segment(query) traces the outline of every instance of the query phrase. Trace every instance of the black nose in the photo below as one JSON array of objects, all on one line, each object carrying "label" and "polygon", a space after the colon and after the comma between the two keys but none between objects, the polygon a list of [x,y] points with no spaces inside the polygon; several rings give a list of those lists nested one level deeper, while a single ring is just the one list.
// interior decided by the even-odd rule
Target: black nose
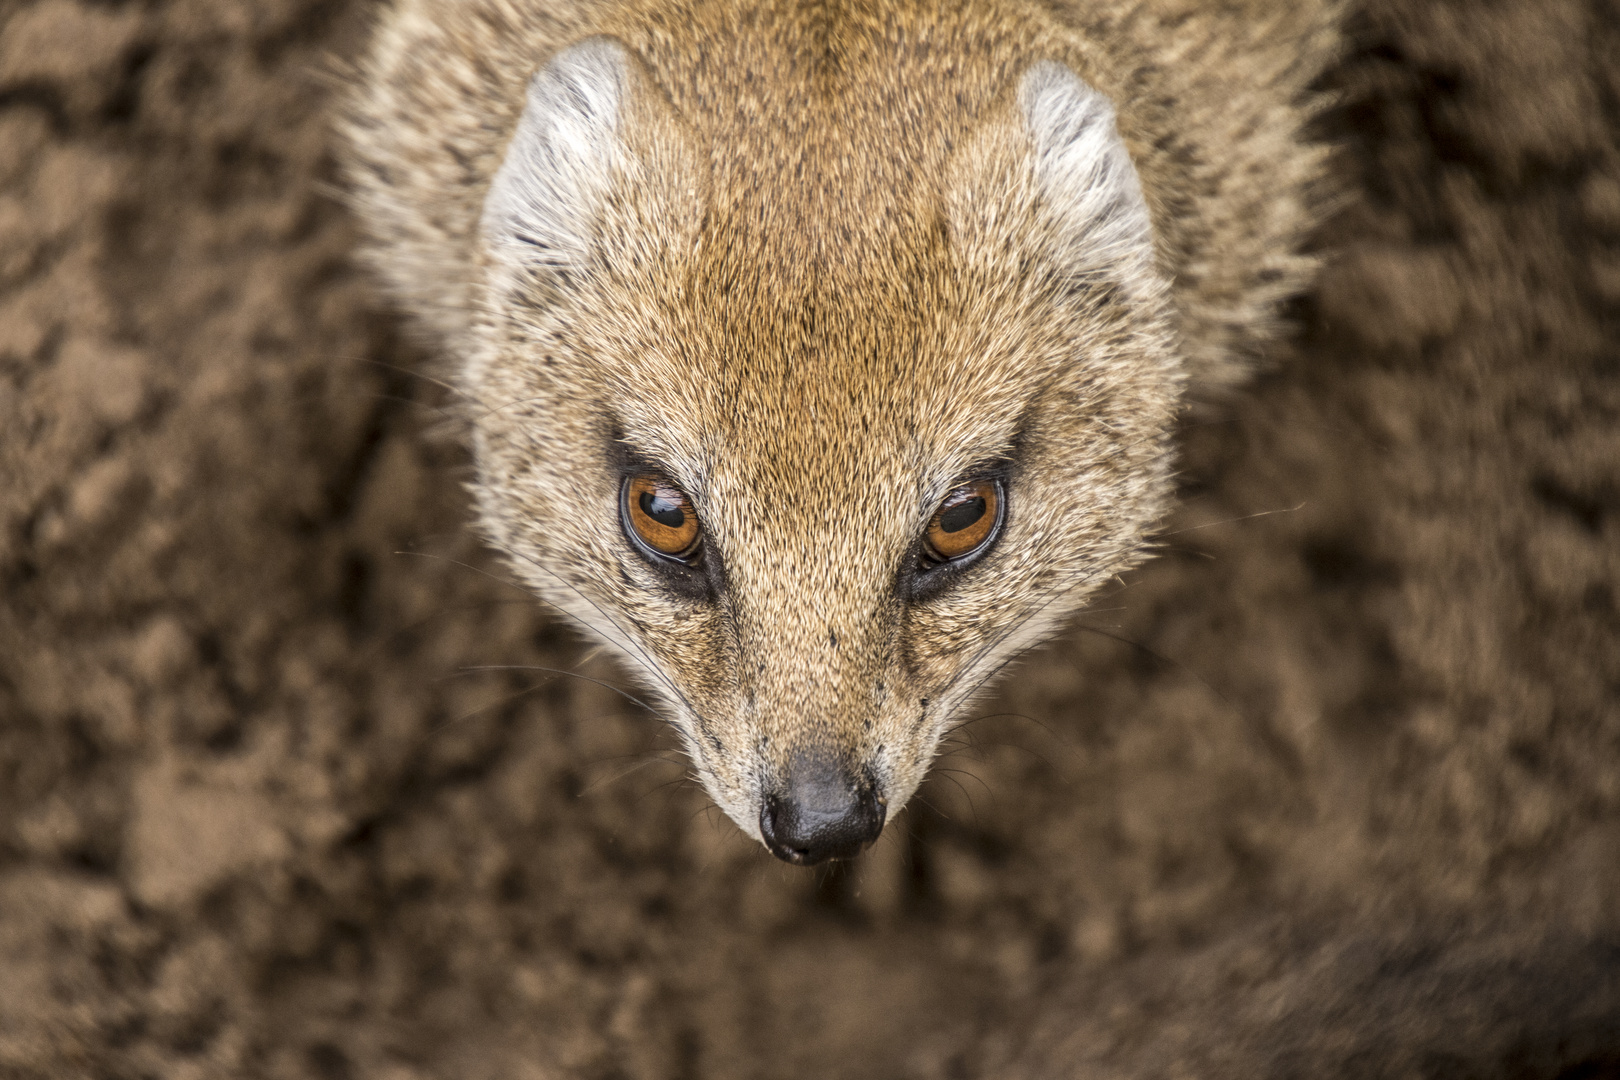
[{"label": "black nose", "polygon": [[887,803],[878,796],[870,783],[855,780],[839,766],[797,762],[779,792],[766,797],[760,816],[761,835],[774,856],[796,865],[812,865],[828,859],[852,859],[879,836],[885,821]]}]

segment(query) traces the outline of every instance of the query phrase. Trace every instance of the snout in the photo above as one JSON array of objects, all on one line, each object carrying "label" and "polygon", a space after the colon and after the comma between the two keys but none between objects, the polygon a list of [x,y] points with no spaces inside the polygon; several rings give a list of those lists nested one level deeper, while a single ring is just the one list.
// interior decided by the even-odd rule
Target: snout
[{"label": "snout", "polygon": [[813,865],[829,859],[853,858],[879,837],[886,818],[886,800],[879,795],[870,781],[856,777],[840,765],[799,759],[776,790],[766,796],[760,814],[760,834],[773,855],[795,865]]}]

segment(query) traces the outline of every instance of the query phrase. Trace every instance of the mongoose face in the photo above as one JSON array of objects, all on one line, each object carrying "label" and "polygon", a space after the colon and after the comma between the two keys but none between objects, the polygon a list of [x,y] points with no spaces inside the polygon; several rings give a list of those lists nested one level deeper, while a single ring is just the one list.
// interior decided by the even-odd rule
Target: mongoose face
[{"label": "mongoose face", "polygon": [[1084,603],[1096,587],[1134,560],[1166,486],[1166,438],[1180,386],[1143,197],[1106,102],[1065,67],[1032,65],[959,151],[850,230],[806,229],[803,199],[765,185],[749,197],[717,189],[714,152],[674,119],[622,45],[594,38],[557,56],[531,83],[525,112],[485,202],[483,310],[471,372],[480,513],[530,586],[625,652],[681,733],[709,794],[740,826],[790,862],[854,855],[907,800],[959,709],[1000,667]]},{"label": "mongoose face", "polygon": [[783,859],[805,863],[856,853],[912,795],[944,733],[997,671],[1088,602],[1101,584],[1137,560],[1170,488],[1169,437],[1185,376],[1210,389],[1242,377],[1247,346],[1272,330],[1274,303],[1303,287],[1315,262],[1298,254],[1323,156],[1299,138],[1307,84],[1334,46],[1329,4],[1118,0],[1075,3],[746,0],[393,0],[380,24],[345,118],[346,168],[373,270],[452,359],[469,402],[480,526],[531,588],[621,652],[683,738],[708,793],[739,825]]}]

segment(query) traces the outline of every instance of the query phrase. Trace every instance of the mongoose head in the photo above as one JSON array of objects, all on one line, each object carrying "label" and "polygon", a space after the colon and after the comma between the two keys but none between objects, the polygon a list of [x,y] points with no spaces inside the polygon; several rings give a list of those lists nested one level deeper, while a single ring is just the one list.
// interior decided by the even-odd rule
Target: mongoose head
[{"label": "mongoose head", "polygon": [[861,92],[796,106],[754,102],[757,136],[678,113],[638,55],[613,39],[594,37],[558,53],[538,73],[483,208],[478,319],[467,365],[482,525],[530,587],[624,654],[678,730],[709,794],[741,828],[793,863],[856,854],[911,797],[952,720],[1005,664],[1072,615],[1106,581],[1137,559],[1169,487],[1168,436],[1182,386],[1147,204],[1107,100],[1065,65],[1041,60],[1009,74],[972,117],[911,103],[914,136],[860,135]]}]

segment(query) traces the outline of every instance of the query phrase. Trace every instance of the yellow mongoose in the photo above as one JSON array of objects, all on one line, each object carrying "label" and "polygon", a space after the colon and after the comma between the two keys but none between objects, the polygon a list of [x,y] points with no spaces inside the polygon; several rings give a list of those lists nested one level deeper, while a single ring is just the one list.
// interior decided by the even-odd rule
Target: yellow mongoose
[{"label": "yellow mongoose", "polygon": [[1246,351],[1272,331],[1275,302],[1302,289],[1314,264],[1298,253],[1323,155],[1300,139],[1310,104],[1301,100],[1335,44],[1330,0],[398,0],[382,17],[342,122],[348,178],[375,272],[446,355],[467,398],[481,527],[531,588],[627,655],[672,717],[713,800],[779,857],[804,864],[858,853],[914,792],[954,714],[1007,660],[1066,620],[1100,585],[1139,559],[1171,487],[1171,429],[1187,385],[1225,385],[1243,375]]}]

